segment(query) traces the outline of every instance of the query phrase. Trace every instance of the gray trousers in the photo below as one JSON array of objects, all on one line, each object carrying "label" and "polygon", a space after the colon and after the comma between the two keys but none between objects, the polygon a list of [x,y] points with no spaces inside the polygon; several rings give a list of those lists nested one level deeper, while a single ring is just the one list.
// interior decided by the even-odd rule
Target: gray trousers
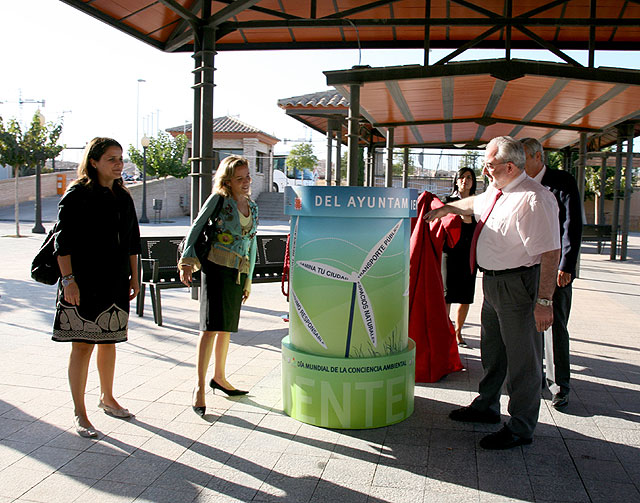
[{"label": "gray trousers", "polygon": [[508,411],[511,417],[506,426],[515,434],[525,438],[531,438],[538,420],[542,379],[542,357],[543,339],[542,334],[536,331],[534,315],[535,302],[537,295],[539,276],[539,267],[534,267],[523,271],[495,276],[483,275],[483,289],[484,297],[481,314],[481,358],[484,371],[484,375],[479,384],[479,395],[471,405],[478,410],[500,413],[500,398],[502,387],[505,382],[509,398]]},{"label": "gray trousers", "polygon": [[572,283],[564,287],[556,287],[553,298],[554,321],[551,329],[552,333],[552,351],[546,351],[547,354],[551,353],[551,357],[545,363],[547,371],[546,375],[549,388],[552,393],[562,392],[568,394],[570,390],[570,359],[569,336],[567,327],[571,308],[572,296]]}]

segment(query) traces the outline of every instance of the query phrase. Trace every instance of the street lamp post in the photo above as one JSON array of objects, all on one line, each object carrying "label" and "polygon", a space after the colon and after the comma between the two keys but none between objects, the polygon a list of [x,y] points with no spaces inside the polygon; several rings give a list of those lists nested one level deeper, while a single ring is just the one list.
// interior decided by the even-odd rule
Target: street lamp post
[{"label": "street lamp post", "polygon": [[150,143],[150,139],[145,135],[140,141],[143,149],[143,173],[142,204],[141,215],[139,219],[139,223],[149,223],[149,220],[147,216],[146,191],[146,176],[147,166],[146,155],[147,149]]},{"label": "street lamp post", "polygon": [[[39,160],[36,165],[35,192],[35,207],[34,226],[31,231],[34,233],[43,234],[45,233],[45,229],[42,223],[41,186],[41,165]],[[45,126],[45,119],[39,109],[36,113],[41,126]]]},{"label": "street lamp post", "polygon": [[139,115],[140,87],[140,83],[147,82],[143,79],[139,78],[138,80],[137,78],[137,91],[136,112],[136,136],[135,140],[136,144],[136,147],[138,147],[139,137]]}]

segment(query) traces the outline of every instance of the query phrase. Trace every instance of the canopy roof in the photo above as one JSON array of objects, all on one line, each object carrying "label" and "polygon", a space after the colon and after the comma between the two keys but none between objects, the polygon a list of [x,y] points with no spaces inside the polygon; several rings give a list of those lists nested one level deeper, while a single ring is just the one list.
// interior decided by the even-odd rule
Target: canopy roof
[{"label": "canopy roof", "polygon": [[[317,131],[324,134],[331,129],[334,133],[341,131],[341,141],[346,144],[347,132],[346,118],[348,114],[349,100],[335,90],[327,90],[278,100],[278,106],[284,110],[286,114]],[[366,145],[372,140],[376,143],[384,143],[386,138],[367,122],[361,122],[360,143]]]},{"label": "canopy roof", "polygon": [[545,148],[560,149],[578,143],[580,131],[596,138],[617,124],[640,116],[640,71],[602,68],[588,69],[565,64],[515,60],[483,60],[425,67],[420,65],[371,69],[360,67],[348,70],[325,72],[328,84],[335,86],[342,95],[349,99],[350,85],[359,84],[361,114],[380,132],[394,127],[394,142],[396,146],[455,147],[478,148],[495,136],[508,135],[519,138],[532,136],[539,139]]},{"label": "canopy roof", "polygon": [[636,0],[522,0],[391,0],[104,0],[61,0],[163,51],[193,51],[194,26],[210,26],[216,29],[216,50],[243,50],[331,48],[463,48],[469,44],[478,48],[519,48],[576,49],[639,50],[640,2]]}]

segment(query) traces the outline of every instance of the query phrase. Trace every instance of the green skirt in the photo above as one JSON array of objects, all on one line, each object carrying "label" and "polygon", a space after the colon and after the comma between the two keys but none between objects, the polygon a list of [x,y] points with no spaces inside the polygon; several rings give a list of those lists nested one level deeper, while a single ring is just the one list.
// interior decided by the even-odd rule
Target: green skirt
[{"label": "green skirt", "polygon": [[201,275],[200,327],[200,331],[229,332],[237,332],[244,288],[247,275],[242,273],[240,280],[240,284],[236,284],[238,269],[218,265],[207,259],[203,264]]}]

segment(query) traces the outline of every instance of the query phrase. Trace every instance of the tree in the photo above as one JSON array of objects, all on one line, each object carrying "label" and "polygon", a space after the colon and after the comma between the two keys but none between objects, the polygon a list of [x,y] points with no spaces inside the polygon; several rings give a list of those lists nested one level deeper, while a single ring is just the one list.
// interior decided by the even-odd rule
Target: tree
[{"label": "tree", "polygon": [[[179,135],[174,138],[171,134],[160,131],[157,138],[150,138],[150,142],[146,154],[146,168],[147,174],[161,178],[172,176],[176,178],[185,178],[189,173],[189,165],[184,162],[184,153],[189,139],[184,135]],[[143,152],[130,144],[128,152],[131,161],[142,171],[144,167]]]},{"label": "tree", "polygon": [[32,169],[43,165],[46,160],[55,158],[65,147],[57,144],[62,131],[62,125],[51,123],[45,124],[41,115],[38,110],[33,117],[29,129],[23,132],[21,127],[16,119],[10,119],[6,126],[0,116],[0,164],[13,167],[15,179],[15,208],[16,236],[20,238],[19,217],[18,182],[22,168]]},{"label": "tree", "polygon": [[[394,152],[394,160],[392,168],[392,174],[395,176],[402,176],[403,172],[404,158],[404,153],[400,153]],[[415,162],[413,156],[409,154],[408,159],[408,175],[411,176],[415,174],[416,168]]]},{"label": "tree", "polygon": [[[146,174],[164,179],[163,185],[164,191],[164,199],[167,200],[166,177],[171,176],[178,178],[185,178],[189,173],[190,169],[188,164],[184,162],[184,153],[189,139],[184,134],[173,137],[170,133],[159,132],[157,138],[150,138],[149,145],[146,150]],[[144,170],[144,153],[130,144],[128,152],[131,161],[142,171]],[[167,204],[164,209],[167,210]]]},{"label": "tree", "polygon": [[305,169],[313,171],[318,163],[318,159],[314,154],[312,145],[307,143],[303,143],[297,145],[292,148],[286,160],[288,175],[296,178],[303,175],[298,175],[298,172],[303,173]]},{"label": "tree", "polygon": [[477,175],[481,175],[482,171],[482,167],[480,166],[480,162],[481,154],[477,151],[468,150],[462,157],[459,164],[458,169],[466,168],[470,168]]}]

